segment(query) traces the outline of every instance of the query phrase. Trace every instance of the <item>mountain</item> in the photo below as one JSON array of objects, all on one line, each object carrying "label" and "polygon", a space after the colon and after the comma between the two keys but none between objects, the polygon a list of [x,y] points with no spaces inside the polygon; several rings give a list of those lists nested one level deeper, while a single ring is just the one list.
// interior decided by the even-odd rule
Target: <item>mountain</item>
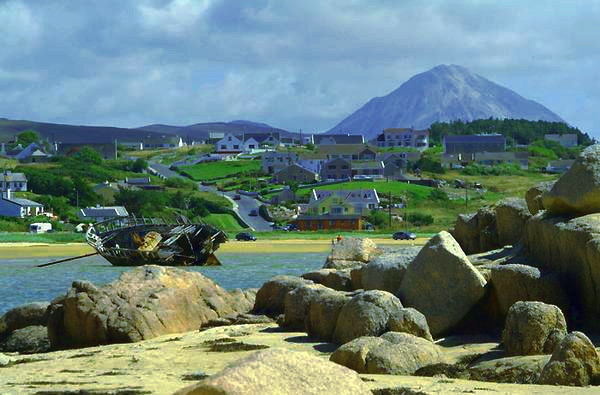
[{"label": "mountain", "polygon": [[293,134],[282,129],[274,128],[266,124],[247,121],[200,123],[187,126],[175,126],[159,124],[148,125],[140,128],[126,128],[60,124],[22,120],[12,120],[0,117],[0,139],[4,140],[9,139],[26,130],[34,130],[43,138],[49,141],[56,141],[64,143],[81,144],[106,144],[113,143],[115,139],[124,141],[141,140],[145,138],[159,138],[166,135],[177,135],[185,139],[204,139],[208,137],[210,132],[232,132],[239,133],[243,132],[252,133],[278,132],[282,135],[286,136]]},{"label": "mountain", "polygon": [[58,124],[23,120],[11,120],[4,118],[0,118],[0,137],[10,138],[26,130],[35,130],[41,137],[51,141],[56,141],[64,143],[81,144],[85,144],[100,143],[104,144],[113,143],[115,139],[120,140],[140,140],[147,137],[160,137],[165,133],[158,133],[143,130],[113,127]]},{"label": "mountain", "polygon": [[513,91],[497,84],[460,66],[454,65],[440,65],[428,71],[414,76],[386,96],[373,98],[358,110],[340,122],[326,133],[363,133],[366,139],[372,139],[385,128],[400,127],[428,128],[432,123],[456,120],[469,121],[477,119],[497,118],[502,119],[506,118],[563,122],[560,117],[539,103],[524,98]]}]

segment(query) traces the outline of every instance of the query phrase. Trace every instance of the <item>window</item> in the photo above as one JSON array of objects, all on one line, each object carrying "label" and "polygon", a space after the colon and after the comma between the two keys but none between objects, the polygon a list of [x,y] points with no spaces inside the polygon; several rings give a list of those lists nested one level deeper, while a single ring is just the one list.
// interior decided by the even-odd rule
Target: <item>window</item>
[{"label": "window", "polygon": [[248,148],[252,149],[256,148],[254,144],[252,144],[248,146],[250,147]]},{"label": "window", "polygon": [[322,230],[323,228],[323,223],[322,221],[318,221],[317,225],[318,229]]},{"label": "window", "polygon": [[342,168],[344,170],[348,170],[348,166],[346,165],[342,165],[341,169]]},{"label": "window", "polygon": [[328,165],[328,170],[335,170],[336,166],[335,168],[335,165]]},{"label": "window", "polygon": [[375,208],[375,204],[371,203],[369,203],[368,206],[368,208],[372,210],[373,209]]},{"label": "window", "polygon": [[227,149],[226,145],[221,145],[221,149],[223,150]]},{"label": "window", "polygon": [[232,141],[232,137],[228,137],[228,141]]},{"label": "window", "polygon": [[235,149],[239,149],[239,145],[234,145],[233,148]]}]

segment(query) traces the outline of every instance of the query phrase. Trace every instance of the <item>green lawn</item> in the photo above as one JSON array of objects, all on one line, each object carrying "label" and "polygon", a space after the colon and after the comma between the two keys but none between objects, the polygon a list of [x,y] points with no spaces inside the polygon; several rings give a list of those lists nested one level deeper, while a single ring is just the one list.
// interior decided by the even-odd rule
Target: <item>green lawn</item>
[{"label": "green lawn", "polygon": [[[380,198],[388,196],[390,192],[395,197],[399,197],[404,195],[408,195],[409,199],[423,200],[427,198],[433,188],[419,185],[411,184],[395,181],[385,182],[387,181],[351,181],[349,182],[320,186],[313,188],[320,190],[345,190],[368,189],[375,188]],[[301,189],[296,192],[300,196],[308,196],[311,189]]]},{"label": "green lawn", "polygon": [[183,166],[179,169],[191,178],[197,181],[219,179],[229,177],[240,173],[258,171],[261,169],[261,162],[257,160],[241,160],[239,161],[223,161],[199,164],[195,165]]},{"label": "green lawn", "polygon": [[3,232],[0,235],[0,243],[16,242],[39,243],[62,243],[85,242],[85,236],[83,233],[63,232],[56,232],[37,234],[22,232],[13,232],[9,233]]},{"label": "green lawn", "polygon": [[220,229],[230,232],[236,232],[240,231],[244,229],[236,220],[231,214],[210,214],[207,216],[202,218],[203,221],[219,228]]}]

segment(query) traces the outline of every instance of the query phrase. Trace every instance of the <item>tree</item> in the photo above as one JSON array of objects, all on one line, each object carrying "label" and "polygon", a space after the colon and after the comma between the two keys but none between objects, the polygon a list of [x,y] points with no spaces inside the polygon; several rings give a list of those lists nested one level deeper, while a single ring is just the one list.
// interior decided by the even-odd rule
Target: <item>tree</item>
[{"label": "tree", "polygon": [[141,173],[148,168],[148,162],[142,158],[138,158],[133,163],[131,168],[133,172]]},{"label": "tree", "polygon": [[102,158],[100,154],[92,148],[88,146],[84,146],[78,153],[73,156],[83,162],[90,164],[102,164]]},{"label": "tree", "polygon": [[23,132],[22,132],[17,135],[17,142],[23,146],[24,148],[32,143],[37,143],[40,141],[40,137],[38,133],[36,131],[32,130],[27,130]]}]

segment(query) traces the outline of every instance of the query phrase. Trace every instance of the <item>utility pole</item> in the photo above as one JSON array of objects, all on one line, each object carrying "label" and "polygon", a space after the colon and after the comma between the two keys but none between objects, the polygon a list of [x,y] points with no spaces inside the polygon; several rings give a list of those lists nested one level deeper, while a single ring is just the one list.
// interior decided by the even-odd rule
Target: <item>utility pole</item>
[{"label": "utility pole", "polygon": [[389,195],[388,205],[389,221],[388,219],[389,224],[389,228],[391,229],[392,217],[392,195],[390,190]]},{"label": "utility pole", "polygon": [[468,209],[468,182],[465,182],[465,208]]}]

